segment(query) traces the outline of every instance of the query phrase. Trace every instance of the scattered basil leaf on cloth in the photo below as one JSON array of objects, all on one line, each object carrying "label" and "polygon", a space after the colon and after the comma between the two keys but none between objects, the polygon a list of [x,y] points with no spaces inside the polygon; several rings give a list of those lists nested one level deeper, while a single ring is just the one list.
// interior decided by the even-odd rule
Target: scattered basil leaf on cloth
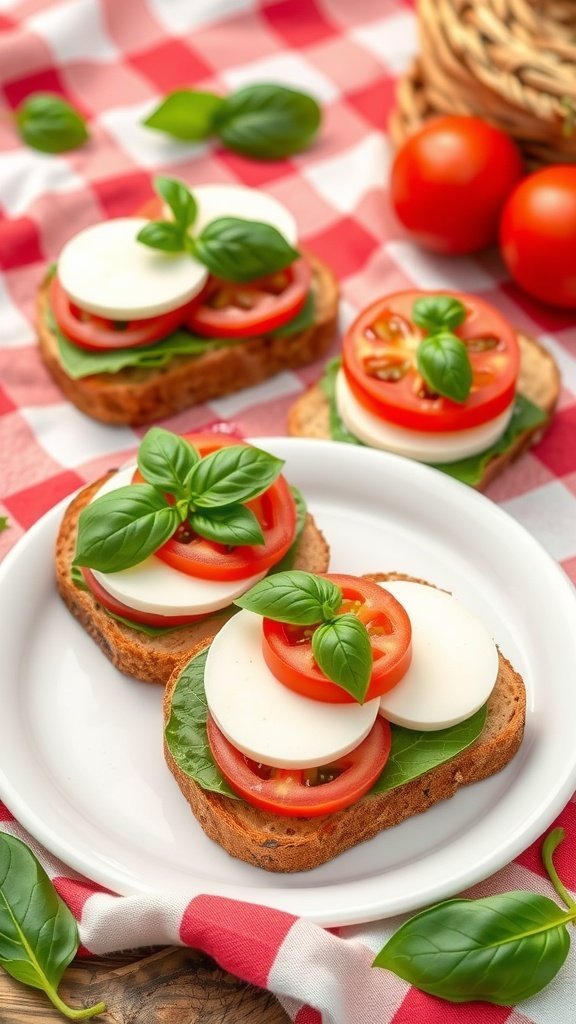
[{"label": "scattered basil leaf on cloth", "polygon": [[23,141],[32,148],[47,153],[57,154],[77,148],[85,143],[89,137],[84,118],[65,100],[56,94],[39,92],[29,95],[16,110],[16,123]]},{"label": "scattered basil leaf on cloth", "polygon": [[470,394],[473,376],[470,359],[465,343],[450,331],[442,330],[423,339],[418,347],[416,355],[418,369],[428,386],[435,392],[458,403],[464,403]]},{"label": "scattered basil leaf on cloth", "polygon": [[[389,970],[421,990],[454,1003],[479,1000],[510,1007],[542,990],[556,975],[565,961],[570,947],[570,936],[566,926],[576,920],[576,906],[570,899],[571,907],[566,913],[550,898],[524,891],[517,891],[475,900],[455,899],[438,904],[407,920],[385,945],[372,964]],[[547,849],[548,861],[564,836],[563,830],[557,830]]]},{"label": "scattered basil leaf on cloth", "polygon": [[143,123],[148,127],[163,131],[183,141],[201,142],[215,135],[229,149],[255,159],[278,160],[302,151],[312,143],[318,132],[322,118],[321,107],[309,94],[280,85],[271,83],[246,86],[224,98],[208,92],[181,89],[170,93]]},{"label": "scattered basil leaf on cloth", "polygon": [[70,1020],[84,1020],[102,1013],[107,1009],[103,1002],[86,1009],[72,1009],[59,998],[57,990],[65,970],[77,952],[79,940],[76,921],[36,858],[23,842],[7,834],[0,833],[0,964],[11,977],[31,987],[44,991],[55,1008]]}]

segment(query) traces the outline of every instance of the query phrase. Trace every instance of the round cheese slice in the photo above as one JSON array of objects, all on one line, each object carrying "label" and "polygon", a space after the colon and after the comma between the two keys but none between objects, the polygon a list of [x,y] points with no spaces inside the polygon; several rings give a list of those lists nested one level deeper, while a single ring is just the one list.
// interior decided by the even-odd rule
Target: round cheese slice
[{"label": "round cheese slice", "polygon": [[348,430],[367,445],[396,453],[419,461],[431,463],[449,463],[483,452],[499,439],[508,425],[513,411],[514,402],[494,419],[475,427],[459,431],[440,432],[411,430],[385,421],[364,407],[350,389],[344,373],[340,370],[336,378],[336,403],[339,415]]},{"label": "round cheese slice", "polygon": [[196,236],[212,220],[223,217],[233,217],[266,223],[277,229],[291,245],[295,246],[298,238],[297,222],[291,212],[280,202],[272,196],[257,189],[239,185],[210,184],[198,186],[192,186],[191,191],[198,205],[198,214],[191,231]]},{"label": "round cheese slice", "polygon": [[[224,608],[262,578],[266,573],[235,581],[216,581],[197,578],[178,571],[152,555],[136,566],[114,573],[103,573],[92,569],[94,576],[109,594],[124,604],[136,610],[169,616],[205,614]],[[131,482],[135,465],[121,470],[104,484],[95,497],[108,493]]]},{"label": "round cheese slice", "polygon": [[114,320],[136,320],[160,315],[184,305],[200,292],[208,277],[208,270],[186,253],[170,253],[154,249],[137,241],[137,233],[149,222],[141,218],[117,218],[92,225],[73,237],[64,247],[58,261],[58,277],[63,288],[72,301],[88,312]]},{"label": "round cheese slice", "polygon": [[262,618],[244,609],[226,623],[212,643],[206,661],[204,683],[209,710],[221,731],[236,748],[257,762],[280,768],[307,768],[327,764],[354,749],[370,731],[378,715],[378,699],[363,704],[330,704],[309,699],[296,694],[277,680],[265,663],[262,652]]},{"label": "round cheese slice", "polygon": [[380,699],[380,711],[390,722],[412,729],[426,731],[447,728],[467,719],[480,709],[490,696],[498,675],[499,661],[496,645],[483,624],[448,593],[426,585],[408,581],[392,581],[380,584],[402,603],[410,618],[412,627],[412,663],[403,679]]}]

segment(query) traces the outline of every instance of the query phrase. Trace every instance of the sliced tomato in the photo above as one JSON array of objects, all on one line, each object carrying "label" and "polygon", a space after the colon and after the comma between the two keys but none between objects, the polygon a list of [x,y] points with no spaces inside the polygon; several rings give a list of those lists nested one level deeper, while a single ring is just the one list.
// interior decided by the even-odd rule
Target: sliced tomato
[{"label": "sliced tomato", "polygon": [[311,282],[311,267],[303,257],[285,269],[251,282],[240,284],[224,281],[214,277],[210,278],[202,293],[202,299],[191,311],[186,323],[190,330],[203,336],[227,338],[246,338],[268,333],[293,319],[304,306]]},{"label": "sliced tomato", "polygon": [[60,284],[58,277],[54,274],[50,286],[50,305],[57,325],[70,341],[82,348],[93,351],[129,348],[149,345],[165,337],[185,322],[196,299],[177,309],[161,315],[145,319],[128,321],[114,321],[93,314],[83,310],[72,302]]},{"label": "sliced tomato", "polygon": [[278,769],[254,762],[240,752],[227,740],[209,714],[207,721],[207,735],[214,759],[221,773],[233,790],[250,804],[279,815],[297,817],[314,817],[333,813],[354,803],[367,793],[384,769],[390,753],[391,735],[389,723],[379,715],[369,735],[354,750],[331,764],[313,769]]},{"label": "sliced tomato", "polygon": [[517,338],[513,329],[497,310],[475,296],[449,292],[466,306],[467,314],[465,321],[455,332],[467,346],[473,372],[473,381],[470,395],[464,403],[458,403],[430,391],[417,369],[416,351],[425,334],[411,319],[413,303],[421,296],[448,293],[407,291],[380,298],[362,312],[347,331],[343,342],[343,369],[350,388],[363,406],[385,420],[414,430],[447,431],[467,429],[493,420],[513,402],[519,370],[520,356]]},{"label": "sliced tomato", "polygon": [[[156,556],[179,571],[201,578],[217,580],[238,580],[263,573],[282,558],[294,541],[296,526],[296,507],[292,493],[284,477],[280,476],[264,493],[255,499],[245,503],[255,514],[261,526],[264,536],[264,544],[230,547],[207,540],[194,533],[186,522],[181,525],[176,534],[155,552]],[[199,435],[184,435],[203,457],[225,446],[243,444],[239,440],[222,435],[203,434]],[[143,479],[138,470],[133,477],[134,482]]]},{"label": "sliced tomato", "polygon": [[121,602],[110,594],[106,590],[89,569],[82,567],[82,572],[87,586],[95,599],[106,609],[113,614],[139,624],[155,627],[163,627],[170,628],[189,624],[207,617],[207,615],[193,615],[169,616],[138,610]]},{"label": "sliced tomato", "polygon": [[[344,600],[338,614],[353,613],[366,625],[372,645],[373,659],[372,674],[365,701],[381,695],[400,682],[411,662],[412,652],[410,620],[404,608],[390,593],[371,581],[347,575],[326,574],[324,578],[329,579],[342,590]],[[313,657],[311,638],[315,627],[293,626],[263,618],[263,654],[267,665],[280,682],[305,697],[331,703],[355,703],[355,698],[325,676]]]}]

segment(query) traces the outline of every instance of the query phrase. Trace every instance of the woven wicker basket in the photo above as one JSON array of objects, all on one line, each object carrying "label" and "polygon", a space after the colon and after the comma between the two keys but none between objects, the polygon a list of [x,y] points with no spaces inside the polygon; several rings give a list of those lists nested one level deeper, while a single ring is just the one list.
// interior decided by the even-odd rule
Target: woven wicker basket
[{"label": "woven wicker basket", "polygon": [[418,7],[421,55],[400,83],[397,94],[397,104],[390,123],[392,139],[397,146],[430,116],[441,113],[478,115],[499,126],[518,141],[530,166],[552,163],[576,162],[576,0],[419,0]]}]

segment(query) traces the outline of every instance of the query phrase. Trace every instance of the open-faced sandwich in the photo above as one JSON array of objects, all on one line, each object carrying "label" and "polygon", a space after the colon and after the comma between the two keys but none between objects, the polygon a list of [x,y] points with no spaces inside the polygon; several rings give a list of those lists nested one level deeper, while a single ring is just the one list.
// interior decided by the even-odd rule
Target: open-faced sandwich
[{"label": "open-faced sandwich", "polygon": [[487,778],[505,766],[521,744],[525,718],[525,689],[521,678],[499,651],[484,625],[451,595],[420,580],[394,573],[360,578],[347,575],[317,575],[296,571],[274,574],[236,600],[242,610],[225,624],[214,640],[171,676],[164,697],[164,740],[166,761],[204,831],[230,854],[269,871],[306,871],[455,793],[460,786]]},{"label": "open-faced sandwich", "polygon": [[137,463],[112,473],[80,491],[63,516],[56,547],[56,569],[59,592],[70,610],[118,669],[144,682],[165,683],[175,669],[211,639],[237,608],[231,603],[269,573],[292,566],[316,572],[327,570],[329,549],[305,506],[304,497],[281,476],[282,461],[260,449],[219,434],[178,436],[160,428],[150,429],[139,447]]},{"label": "open-faced sandwich", "polygon": [[430,464],[475,487],[483,488],[522,450],[539,439],[547,425],[560,393],[560,377],[553,358],[537,341],[515,331],[495,308],[473,295],[406,291],[380,298],[359,314],[344,336],[342,357],[328,365],[323,379],[296,402],[289,414],[289,432],[294,435],[327,438],[380,448]]},{"label": "open-faced sandwich", "polygon": [[334,335],[338,302],[338,284],[327,266],[310,253],[297,248],[297,225],[290,211],[272,196],[252,188],[215,184],[199,186],[191,192],[183,183],[167,178],[157,178],[158,202],[147,206],[143,216],[118,218],[92,225],[69,240],[40,288],[38,303],[39,350],[51,374],[64,393],[82,411],[105,423],[147,423],[259,382],[283,370],[311,362],[326,352]]}]

